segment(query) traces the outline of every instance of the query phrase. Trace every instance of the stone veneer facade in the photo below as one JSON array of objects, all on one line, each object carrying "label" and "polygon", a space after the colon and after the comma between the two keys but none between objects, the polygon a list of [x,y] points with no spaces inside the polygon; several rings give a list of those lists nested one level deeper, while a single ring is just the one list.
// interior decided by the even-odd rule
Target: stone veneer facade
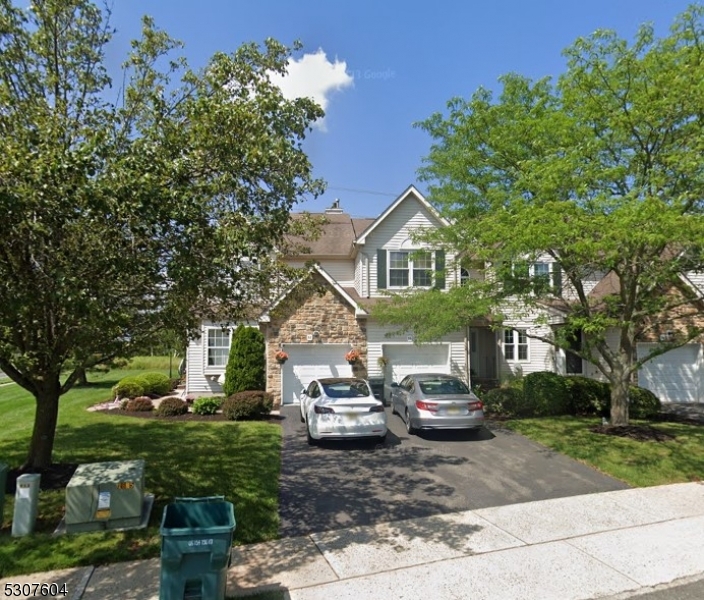
[{"label": "stone veneer facade", "polygon": [[[322,344],[327,343],[346,344],[359,350],[361,357],[353,366],[353,375],[366,378],[367,374],[367,347],[366,320],[355,318],[355,309],[336,291],[320,277],[316,275],[317,283],[322,286],[319,290],[307,289],[302,293],[289,295],[271,314],[270,321],[264,329],[267,343],[267,377],[266,388],[274,397],[275,409],[281,405],[281,365],[275,360],[275,353],[286,343],[311,344]],[[314,341],[308,342],[305,337],[315,329],[319,334]]]}]

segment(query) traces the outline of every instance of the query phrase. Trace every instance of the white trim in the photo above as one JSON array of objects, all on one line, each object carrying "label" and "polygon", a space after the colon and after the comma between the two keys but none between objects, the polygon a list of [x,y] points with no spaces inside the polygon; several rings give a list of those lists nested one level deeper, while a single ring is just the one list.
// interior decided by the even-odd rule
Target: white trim
[{"label": "white trim", "polygon": [[[502,329],[501,342],[501,348],[504,360],[509,364],[524,364],[530,362],[530,337],[528,337],[526,329],[518,328],[507,328]],[[507,331],[513,332],[514,341],[511,345],[514,349],[514,358],[508,358],[506,355],[506,347],[505,336]],[[519,358],[519,345],[524,345],[526,348],[526,358],[524,359]],[[519,340],[520,332],[524,334],[526,338],[525,344],[519,344]]]},{"label": "white trim", "polygon": [[369,234],[377,228],[381,222],[393,212],[397,207],[401,203],[412,194],[415,195],[416,199],[437,219],[445,226],[449,226],[449,221],[442,217],[437,211],[413,185],[410,185],[392,204],[388,206],[386,210],[368,227],[362,233],[356,240],[355,245],[364,245]]},{"label": "white trim", "polygon": [[[418,289],[432,289],[434,282],[433,277],[436,267],[435,251],[424,248],[413,248],[411,249],[403,249],[399,250],[393,249],[387,249],[386,266],[386,276],[387,284],[386,289],[395,290]],[[409,281],[408,285],[402,286],[391,285],[391,270],[400,271],[405,269],[391,267],[391,253],[403,253],[407,254],[407,266],[405,270],[407,272]],[[417,252],[425,252],[430,255],[431,261],[431,267],[428,269],[415,269],[414,262],[412,255]],[[429,271],[430,281],[430,285],[415,285],[413,280],[414,270],[425,270]]]}]

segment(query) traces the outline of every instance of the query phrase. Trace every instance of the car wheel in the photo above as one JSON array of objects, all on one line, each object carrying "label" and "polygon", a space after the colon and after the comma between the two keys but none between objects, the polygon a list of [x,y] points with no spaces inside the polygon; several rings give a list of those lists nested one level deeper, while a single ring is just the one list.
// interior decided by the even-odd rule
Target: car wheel
[{"label": "car wheel", "polygon": [[305,423],[305,418],[304,418],[302,410],[298,412],[300,412],[300,419],[301,423]]},{"label": "car wheel", "polygon": [[391,405],[391,409],[392,415],[398,414],[395,408],[395,403],[392,398],[390,403]]},{"label": "car wheel", "polygon": [[318,440],[317,440],[311,436],[309,427],[307,425],[306,427],[307,441],[309,446],[316,446],[318,442]]},{"label": "car wheel", "polygon": [[410,435],[415,435],[417,431],[412,425],[410,415],[408,409],[406,409],[405,414],[405,421],[407,433]]}]

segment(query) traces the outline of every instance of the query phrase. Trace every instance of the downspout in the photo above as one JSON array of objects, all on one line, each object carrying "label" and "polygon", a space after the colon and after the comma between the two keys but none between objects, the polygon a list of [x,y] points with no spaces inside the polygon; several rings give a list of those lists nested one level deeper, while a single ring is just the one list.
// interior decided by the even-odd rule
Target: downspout
[{"label": "downspout", "polygon": [[368,298],[370,297],[370,260],[368,255],[364,251],[359,253],[363,256],[366,267],[366,282],[363,272],[362,281],[363,288],[361,296]]},{"label": "downspout", "polygon": [[465,356],[466,380],[471,390],[472,384],[471,378],[470,376],[471,372],[470,355],[470,339],[470,326],[466,326],[465,331],[465,345],[464,343],[465,351]]}]

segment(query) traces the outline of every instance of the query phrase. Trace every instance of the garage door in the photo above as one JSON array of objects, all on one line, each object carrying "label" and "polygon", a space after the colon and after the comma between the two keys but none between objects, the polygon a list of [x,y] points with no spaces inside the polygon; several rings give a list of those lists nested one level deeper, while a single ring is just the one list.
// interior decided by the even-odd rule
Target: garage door
[{"label": "garage door", "polygon": [[[650,390],[664,402],[686,402],[695,403],[701,401],[702,387],[700,380],[703,373],[700,367],[700,344],[688,344],[658,356],[645,363],[638,374],[639,385]],[[651,344],[638,344],[638,358],[645,357],[655,345]]]},{"label": "garage door", "polygon": [[284,348],[289,355],[289,359],[282,366],[282,403],[287,404],[298,403],[300,392],[314,379],[322,377],[349,377],[353,375],[351,365],[345,361],[344,357],[350,346],[346,344],[285,345]]},{"label": "garage door", "polygon": [[424,372],[450,373],[449,344],[429,344],[425,345],[403,344],[384,344],[383,353],[389,360],[389,367],[394,381],[399,382],[408,374]]}]

